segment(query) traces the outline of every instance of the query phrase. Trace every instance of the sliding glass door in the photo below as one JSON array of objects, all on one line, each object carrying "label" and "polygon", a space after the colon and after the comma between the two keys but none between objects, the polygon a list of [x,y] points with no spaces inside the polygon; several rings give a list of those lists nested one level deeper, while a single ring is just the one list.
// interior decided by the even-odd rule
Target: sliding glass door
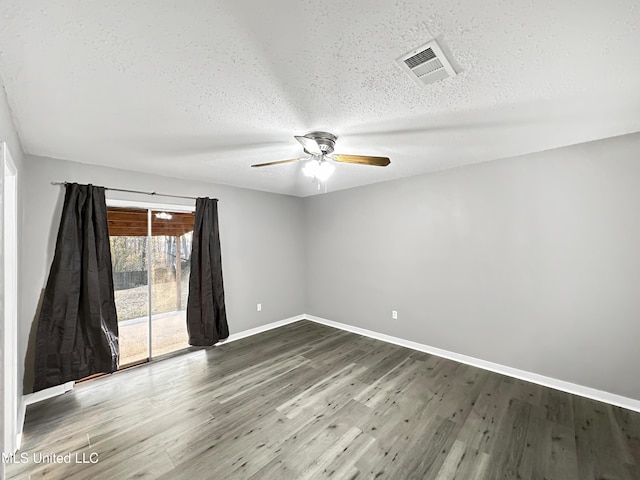
[{"label": "sliding glass door", "polygon": [[186,326],[186,304],[194,213],[162,211],[150,209],[108,207],[108,217],[114,281],[115,298],[119,324],[120,352],[120,368],[147,361],[155,357],[182,349],[188,346]]},{"label": "sliding glass door", "polygon": [[151,304],[152,308],[151,325],[151,350],[155,356],[173,352],[188,346],[188,337],[186,327],[186,308],[190,267],[190,258],[194,220],[193,214],[161,211],[152,211],[151,234]]},{"label": "sliding glass door", "polygon": [[148,210],[108,208],[107,212],[113,272],[116,309],[118,317],[120,356],[120,366],[146,361],[150,358],[149,343],[149,290],[148,275],[149,265]]}]

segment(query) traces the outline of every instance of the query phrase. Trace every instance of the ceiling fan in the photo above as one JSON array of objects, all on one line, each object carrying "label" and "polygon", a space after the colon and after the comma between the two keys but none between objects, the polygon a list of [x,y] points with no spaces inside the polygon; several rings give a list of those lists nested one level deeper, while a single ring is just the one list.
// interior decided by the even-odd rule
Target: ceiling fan
[{"label": "ceiling fan", "polygon": [[306,160],[302,168],[303,173],[307,176],[316,180],[320,183],[326,181],[333,172],[335,168],[334,162],[349,163],[363,165],[367,165],[384,167],[390,164],[390,159],[386,157],[352,155],[338,154],[332,155],[337,137],[331,133],[318,131],[314,131],[302,136],[293,136],[303,147],[304,152],[310,156],[251,165],[253,167],[261,167],[294,162]]}]

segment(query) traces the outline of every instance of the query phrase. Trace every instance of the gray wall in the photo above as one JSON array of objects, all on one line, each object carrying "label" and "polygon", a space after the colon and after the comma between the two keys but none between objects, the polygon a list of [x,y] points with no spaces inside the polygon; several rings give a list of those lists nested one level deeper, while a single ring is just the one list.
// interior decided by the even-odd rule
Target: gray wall
[{"label": "gray wall", "polygon": [[[52,260],[64,193],[63,187],[50,185],[52,181],[72,181],[118,188],[152,191],[192,196],[206,196],[219,198],[219,212],[224,280],[229,327],[232,334],[296,315],[304,313],[304,232],[303,205],[299,198],[225,186],[201,183],[58,160],[27,156],[24,163],[26,182],[25,188],[24,225],[22,236],[22,272],[21,293],[22,311],[19,342],[21,358],[26,358],[25,393],[31,391],[33,376],[33,359],[32,348],[35,332],[33,328],[36,311]],[[112,192],[107,192],[107,198],[129,199],[150,202],[193,205],[194,201]],[[262,312],[255,311],[257,302],[262,303]]]},{"label": "gray wall", "polygon": [[[636,253],[640,240],[640,133],[541,153],[303,199],[55,160],[27,156],[21,173],[24,205],[21,257],[20,355],[24,359],[32,334],[33,319],[51,262],[63,196],[62,188],[50,185],[51,181],[74,181],[120,187],[219,198],[224,271],[230,326],[234,333],[305,312],[341,322],[640,400],[638,376],[640,325],[640,256]],[[110,198],[129,198],[145,201],[148,197],[111,193]],[[31,387],[31,359],[27,358],[26,391]],[[157,197],[154,201],[177,204],[181,201]],[[399,310],[399,320],[391,321],[391,309]],[[262,302],[264,311],[256,313],[255,303]]]},{"label": "gray wall", "polygon": [[[23,154],[21,145],[13,123],[12,116],[6,97],[2,83],[0,80],[0,141],[6,141],[18,173],[18,183],[21,179],[22,169],[22,160]],[[0,286],[4,281],[4,234],[3,230],[4,222],[3,214],[4,208],[3,204],[4,194],[4,174],[3,163],[0,167],[0,280]],[[0,451],[4,451],[4,382],[0,380]],[[0,318],[3,318],[0,322],[0,352],[3,352],[4,346],[4,288],[0,288]],[[4,352],[0,356],[0,371],[4,376],[9,369],[16,368],[15,365],[4,365]],[[4,465],[0,465],[0,478],[4,478]],[[16,405],[19,405],[18,401],[20,397],[16,398]],[[18,412],[14,412],[16,416]],[[20,211],[20,204],[18,208]]]},{"label": "gray wall", "polygon": [[[312,197],[305,199],[308,283],[306,312],[317,316],[640,400],[640,253],[640,133],[530,155]],[[399,320],[391,320],[391,310],[398,310]]]}]

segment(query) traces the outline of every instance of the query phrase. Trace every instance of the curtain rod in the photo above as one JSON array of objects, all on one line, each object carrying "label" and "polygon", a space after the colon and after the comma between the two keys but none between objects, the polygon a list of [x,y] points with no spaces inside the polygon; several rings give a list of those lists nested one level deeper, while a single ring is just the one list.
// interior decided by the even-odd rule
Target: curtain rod
[{"label": "curtain rod", "polygon": [[[198,197],[185,196],[169,194],[165,194],[156,192],[150,192],[135,190],[114,188],[106,187],[101,187],[106,190],[124,192],[141,194],[153,196],[159,196],[177,198],[196,200]],[[66,185],[71,182],[51,182],[52,185]],[[218,200],[216,197],[214,200]]]}]

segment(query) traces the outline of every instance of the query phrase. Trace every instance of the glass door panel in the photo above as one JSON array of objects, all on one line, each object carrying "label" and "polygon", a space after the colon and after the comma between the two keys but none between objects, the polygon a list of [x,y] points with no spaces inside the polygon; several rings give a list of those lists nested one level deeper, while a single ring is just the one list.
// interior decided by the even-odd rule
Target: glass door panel
[{"label": "glass door panel", "polygon": [[107,211],[114,282],[115,301],[118,318],[120,354],[120,367],[148,360],[150,356],[148,319],[149,297],[148,274],[148,211],[144,209],[126,209],[109,207]]},{"label": "glass door panel", "polygon": [[151,282],[152,299],[151,334],[152,356],[155,357],[188,347],[188,338],[186,326],[186,308],[190,267],[190,259],[194,218],[193,213],[151,211]]}]

